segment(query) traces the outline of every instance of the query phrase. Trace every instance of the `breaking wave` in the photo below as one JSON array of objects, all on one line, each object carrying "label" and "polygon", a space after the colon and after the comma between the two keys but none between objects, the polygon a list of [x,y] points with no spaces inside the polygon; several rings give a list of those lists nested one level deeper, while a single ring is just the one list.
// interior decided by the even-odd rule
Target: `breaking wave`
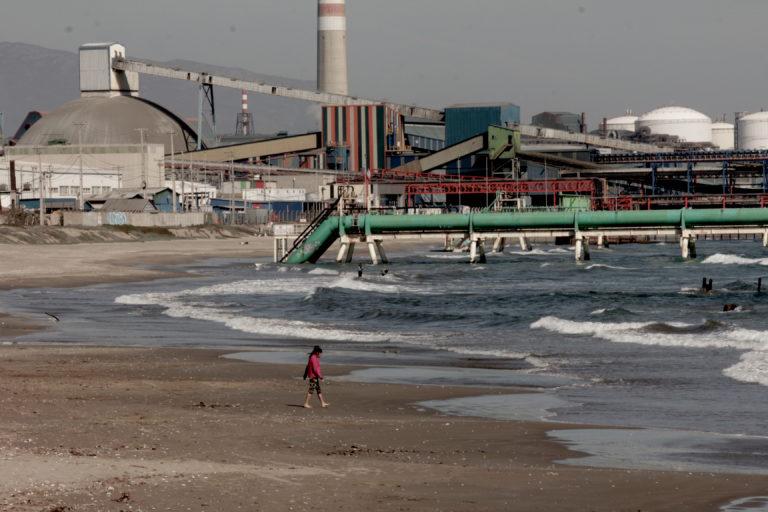
[{"label": "breaking wave", "polygon": [[708,257],[701,264],[739,265],[753,265],[768,266],[768,258],[749,258],[737,255],[725,254],[718,253]]},{"label": "breaking wave", "polygon": [[653,322],[625,322],[621,323],[585,322],[566,320],[552,316],[543,317],[530,325],[531,329],[541,329],[568,335],[584,335],[612,342],[645,345],[710,349],[732,349],[748,351],[742,356],[741,362],[722,371],[725,376],[744,382],[757,383],[768,386],[768,332],[730,327],[720,322],[708,321],[697,324]]}]

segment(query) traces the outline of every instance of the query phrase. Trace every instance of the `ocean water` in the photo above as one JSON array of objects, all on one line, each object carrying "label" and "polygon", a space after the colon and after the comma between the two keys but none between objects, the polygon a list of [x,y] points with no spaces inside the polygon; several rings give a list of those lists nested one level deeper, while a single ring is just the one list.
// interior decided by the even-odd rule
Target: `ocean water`
[{"label": "ocean water", "polygon": [[[487,367],[501,372],[466,378],[473,383],[525,385],[547,390],[547,416],[563,422],[678,430],[752,436],[768,436],[768,295],[756,295],[756,279],[764,276],[768,288],[768,251],[756,242],[700,242],[698,261],[681,261],[677,244],[624,245],[592,251],[592,262],[577,263],[568,247],[538,246],[528,254],[512,250],[500,255],[489,255],[486,265],[468,265],[466,254],[433,252],[426,248],[390,254],[389,274],[380,275],[381,268],[366,267],[362,280],[357,278],[356,267],[326,262],[316,266],[286,267],[260,260],[213,260],[185,267],[196,276],[145,283],[104,285],[75,289],[14,290],[0,293],[0,305],[7,309],[36,314],[53,313],[61,319],[50,332],[28,336],[25,341],[51,341],[113,345],[249,347],[286,348],[302,355],[313,344],[322,343],[328,363],[335,352],[386,353],[416,365],[389,379],[408,381],[409,374],[440,384],[450,383],[451,371],[424,369],[430,366]],[[704,276],[714,279],[714,293],[702,294],[698,289]],[[739,304],[737,312],[723,313],[725,303]],[[455,370],[455,379],[462,380],[462,371]]]}]

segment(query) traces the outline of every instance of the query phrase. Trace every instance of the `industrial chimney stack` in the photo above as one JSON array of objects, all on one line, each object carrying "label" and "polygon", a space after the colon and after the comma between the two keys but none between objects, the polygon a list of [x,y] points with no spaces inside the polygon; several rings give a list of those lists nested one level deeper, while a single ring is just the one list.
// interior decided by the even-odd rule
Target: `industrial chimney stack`
[{"label": "industrial chimney stack", "polygon": [[317,87],[320,91],[344,95],[348,95],[347,56],[347,44],[346,23],[345,0],[318,0],[318,33],[317,56]]}]

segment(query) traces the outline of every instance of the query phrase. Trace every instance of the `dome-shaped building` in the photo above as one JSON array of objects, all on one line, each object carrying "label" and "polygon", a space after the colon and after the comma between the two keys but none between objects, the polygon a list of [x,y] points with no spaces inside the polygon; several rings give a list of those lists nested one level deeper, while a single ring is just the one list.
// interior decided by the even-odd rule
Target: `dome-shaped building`
[{"label": "dome-shaped building", "polygon": [[605,124],[606,131],[625,131],[634,133],[636,130],[636,124],[639,118],[640,117],[630,114],[609,119],[608,119]]},{"label": "dome-shaped building", "polygon": [[681,142],[694,143],[712,143],[712,120],[704,114],[689,108],[673,106],[656,109],[641,116],[637,122],[637,132],[646,132],[650,134],[677,136]]},{"label": "dome-shaped building", "polygon": [[181,119],[166,109],[150,101],[136,97],[120,95],[111,97],[101,96],[86,96],[69,102],[50,112],[32,126],[18,142],[19,146],[33,146],[57,144],[77,145],[79,132],[82,128],[82,145],[103,145],[140,144],[142,135],[139,131],[144,131],[144,141],[148,144],[164,144],[166,155],[171,153],[170,132],[174,133],[174,149],[176,153],[194,150],[196,142],[196,136],[193,130]]}]

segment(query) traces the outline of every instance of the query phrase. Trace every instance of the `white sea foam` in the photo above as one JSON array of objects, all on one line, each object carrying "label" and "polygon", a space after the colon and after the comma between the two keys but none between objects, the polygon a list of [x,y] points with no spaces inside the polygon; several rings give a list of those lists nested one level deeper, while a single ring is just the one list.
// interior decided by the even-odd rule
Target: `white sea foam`
[{"label": "white sea foam", "polygon": [[723,374],[733,379],[748,383],[756,383],[764,386],[768,386],[768,351],[752,351],[742,355],[739,363],[724,370]]},{"label": "white sea foam", "polygon": [[426,257],[432,259],[455,260],[467,259],[469,254],[462,252],[453,252],[451,253],[431,253],[426,255]]},{"label": "white sea foam", "polygon": [[602,309],[598,309],[591,312],[590,315],[596,316],[605,314],[607,312],[607,308],[600,308]]},{"label": "white sea foam", "polygon": [[649,328],[659,324],[655,322],[632,322],[614,323],[569,321],[548,315],[531,324],[531,329],[543,329],[570,335],[586,335],[612,342],[674,347],[709,348],[730,348],[742,350],[759,350],[768,346],[768,332],[740,329],[731,329],[713,330],[709,332],[686,332],[685,329],[700,327],[696,324],[666,323],[671,328],[681,329],[681,332],[655,332]]},{"label": "white sea foam", "polygon": [[320,268],[316,268],[308,272],[309,275],[331,275],[336,276],[340,274],[341,273],[335,270]]},{"label": "white sea foam", "polygon": [[704,264],[737,265],[755,265],[768,266],[768,258],[748,258],[744,256],[718,253],[708,257],[701,262]]},{"label": "white sea foam", "polygon": [[[212,293],[216,286],[174,293],[153,293],[126,295],[116,298],[114,302],[129,305],[155,305],[165,308],[164,314],[174,318],[186,318],[209,321],[223,324],[232,329],[265,336],[273,336],[308,339],[353,341],[358,342],[380,342],[405,341],[401,335],[381,332],[368,332],[336,329],[329,326],[292,320],[261,318],[235,314],[215,307],[205,307],[201,304],[187,304],[178,299],[192,294],[205,296]],[[250,282],[249,287],[237,286],[237,292],[246,293],[255,282]]]},{"label": "white sea foam", "polygon": [[621,270],[635,270],[637,269],[631,268],[618,266],[614,266],[603,264],[593,264],[587,267],[586,266],[586,270],[602,269]]},{"label": "white sea foam", "polygon": [[742,357],[741,362],[723,371],[726,376],[745,382],[755,382],[768,386],[768,332],[737,328],[714,329],[707,332],[686,332],[685,329],[699,327],[695,324],[667,323],[667,327],[682,329],[680,333],[672,332],[656,332],[648,328],[660,324],[652,322],[632,322],[618,323],[580,322],[561,319],[552,316],[542,318],[531,324],[531,329],[543,329],[563,334],[574,335],[585,335],[612,342],[673,347],[707,348],[720,349],[727,348],[747,351]]}]

